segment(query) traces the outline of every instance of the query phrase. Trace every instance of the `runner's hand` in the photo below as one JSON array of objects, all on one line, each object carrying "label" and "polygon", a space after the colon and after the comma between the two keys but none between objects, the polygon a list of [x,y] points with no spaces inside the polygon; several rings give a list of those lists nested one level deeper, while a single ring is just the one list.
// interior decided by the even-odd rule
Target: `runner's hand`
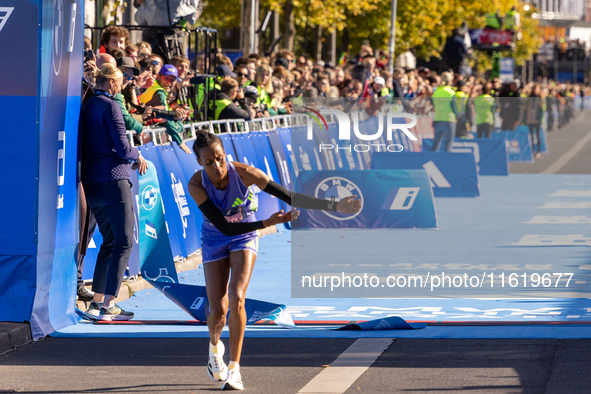
[{"label": "runner's hand", "polygon": [[262,221],[266,228],[267,227],[277,224],[286,223],[295,220],[299,216],[300,210],[293,209],[286,213],[282,210],[273,214],[269,219]]},{"label": "runner's hand", "polygon": [[353,214],[358,212],[361,208],[361,200],[357,199],[357,195],[353,195],[345,198],[338,202],[336,207],[337,211],[342,213]]}]

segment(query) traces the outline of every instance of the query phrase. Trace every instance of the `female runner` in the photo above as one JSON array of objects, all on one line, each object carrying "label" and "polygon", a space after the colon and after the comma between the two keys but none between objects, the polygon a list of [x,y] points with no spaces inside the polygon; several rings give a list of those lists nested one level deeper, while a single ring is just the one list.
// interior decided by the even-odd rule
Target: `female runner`
[{"label": "female runner", "polygon": [[[291,206],[310,209],[318,209],[348,213],[357,213],[361,207],[360,201],[354,196],[347,197],[338,202],[320,199],[289,191],[268,178],[264,172],[254,167],[236,162],[227,162],[221,139],[213,133],[198,131],[193,149],[203,170],[196,172],[189,183],[189,191],[204,216],[202,231],[202,255],[209,309],[207,320],[210,337],[208,375],[213,381],[225,381],[221,390],[243,390],[239,366],[244,333],[247,320],[244,305],[246,292],[257,255],[258,247],[257,230],[296,219],[300,213],[296,209],[286,213],[280,211],[263,221],[256,221],[254,214],[257,208],[257,199],[251,187],[255,185],[263,191],[280,199]],[[223,360],[224,346],[220,338],[226,319],[229,307],[230,363],[227,367]]]}]

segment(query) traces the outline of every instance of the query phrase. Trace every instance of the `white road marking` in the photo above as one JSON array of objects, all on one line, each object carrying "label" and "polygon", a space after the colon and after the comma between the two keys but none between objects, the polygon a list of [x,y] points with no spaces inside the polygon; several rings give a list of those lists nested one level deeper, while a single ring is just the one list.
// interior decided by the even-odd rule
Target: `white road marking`
[{"label": "white road marking", "polygon": [[549,196],[554,197],[591,197],[591,190],[558,190],[558,191],[551,195]]},{"label": "white road marking", "polygon": [[557,159],[554,163],[540,173],[547,174],[552,174],[556,173],[562,169],[567,163],[583,149],[587,142],[591,140],[591,132],[589,132],[571,148]]},{"label": "white road marking", "polygon": [[534,216],[530,221],[524,223],[531,224],[591,224],[591,219],[584,216]]},{"label": "white road marking", "polygon": [[300,390],[299,393],[344,393],[362,374],[366,372],[369,368],[391,344],[395,340],[392,338],[359,338],[335,360],[331,364],[317,375]]},{"label": "white road marking", "polygon": [[555,209],[591,209],[591,201],[586,201],[588,202],[546,202],[544,206],[540,207],[542,208]]},{"label": "white road marking", "polygon": [[516,246],[591,246],[591,238],[579,234],[563,235],[537,235],[527,234],[522,237],[519,242],[512,244]]}]

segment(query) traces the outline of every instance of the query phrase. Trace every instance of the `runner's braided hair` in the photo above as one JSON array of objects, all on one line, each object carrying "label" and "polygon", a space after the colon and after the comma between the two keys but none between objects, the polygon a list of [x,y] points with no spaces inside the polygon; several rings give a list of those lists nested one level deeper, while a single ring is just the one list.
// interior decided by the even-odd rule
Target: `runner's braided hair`
[{"label": "runner's braided hair", "polygon": [[220,138],[215,134],[205,130],[196,130],[196,139],[193,146],[194,153],[199,157],[199,150],[202,148],[209,147],[215,143],[219,143],[223,149],[223,144]]}]

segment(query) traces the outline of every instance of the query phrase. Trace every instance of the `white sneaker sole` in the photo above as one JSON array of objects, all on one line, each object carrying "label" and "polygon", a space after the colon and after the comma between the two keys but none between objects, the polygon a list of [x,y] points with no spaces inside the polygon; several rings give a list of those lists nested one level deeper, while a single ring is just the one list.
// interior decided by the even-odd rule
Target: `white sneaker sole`
[{"label": "white sneaker sole", "polygon": [[99,315],[96,320],[101,321],[127,321],[133,319],[134,316],[130,316],[112,315]]},{"label": "white sneaker sole", "polygon": [[218,373],[214,373],[211,366],[211,363],[208,361],[207,369],[208,375],[210,379],[216,382],[226,381],[228,374],[228,370],[225,364],[223,366],[224,368],[220,371]]},{"label": "white sneaker sole", "polygon": [[232,383],[228,382],[230,381],[225,381],[221,389],[225,391],[230,390],[236,390],[240,391],[244,390],[243,386],[242,384]]}]

